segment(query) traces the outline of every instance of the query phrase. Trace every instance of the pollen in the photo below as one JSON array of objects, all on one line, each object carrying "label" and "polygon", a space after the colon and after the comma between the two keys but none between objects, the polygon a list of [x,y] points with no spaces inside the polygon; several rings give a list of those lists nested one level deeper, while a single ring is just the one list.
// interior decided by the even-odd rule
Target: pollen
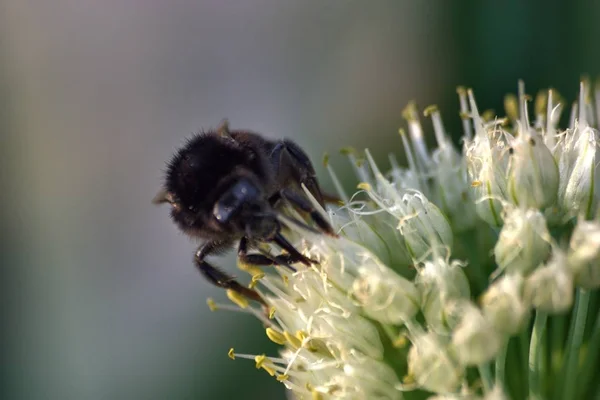
[{"label": "pollen", "polygon": [[481,186],[483,183],[483,182],[479,180],[475,180],[471,183],[471,187],[475,187],[474,188]]},{"label": "pollen", "polygon": [[276,381],[282,382],[287,381],[289,379],[289,375],[285,374],[281,374],[283,375],[277,375],[276,379],[278,380]]},{"label": "pollen", "polygon": [[247,308],[249,305],[249,301],[243,296],[237,292],[231,289],[228,289],[226,293],[228,298],[234,303],[243,309]]},{"label": "pollen", "polygon": [[234,348],[230,348],[230,350],[228,352],[228,357],[233,360],[235,360],[235,357]]},{"label": "pollen", "polygon": [[239,261],[238,262],[237,264],[239,269],[243,271],[248,273],[253,276],[263,274],[263,272],[259,267]]},{"label": "pollen", "polygon": [[275,315],[276,311],[275,306],[274,308],[273,306],[269,308],[268,318],[271,319],[273,319]]}]

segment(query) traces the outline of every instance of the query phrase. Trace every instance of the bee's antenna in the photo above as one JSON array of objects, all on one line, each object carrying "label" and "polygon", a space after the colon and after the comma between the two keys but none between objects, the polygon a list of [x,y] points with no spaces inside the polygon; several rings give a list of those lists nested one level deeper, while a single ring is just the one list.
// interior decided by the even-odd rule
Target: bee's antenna
[{"label": "bee's antenna", "polygon": [[217,132],[220,136],[224,137],[231,138],[231,136],[229,128],[229,123],[228,119],[224,118],[220,123],[217,128]]},{"label": "bee's antenna", "polygon": [[161,189],[154,197],[152,200],[152,203],[157,205],[165,203],[170,203],[172,204],[174,200],[172,194],[170,193],[165,189]]}]

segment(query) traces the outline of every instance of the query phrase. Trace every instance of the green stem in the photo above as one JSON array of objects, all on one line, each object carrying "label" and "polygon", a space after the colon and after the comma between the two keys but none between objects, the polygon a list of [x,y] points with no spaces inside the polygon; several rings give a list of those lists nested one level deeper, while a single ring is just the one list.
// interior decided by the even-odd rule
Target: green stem
[{"label": "green stem", "polygon": [[532,399],[539,399],[543,398],[541,384],[540,386],[541,377],[540,377],[543,367],[540,362],[540,354],[543,350],[542,345],[547,323],[547,313],[537,310],[531,338],[529,353],[529,397]]},{"label": "green stem", "polygon": [[508,339],[506,339],[499,352],[496,358],[495,363],[495,386],[502,388],[505,392],[505,371],[507,354],[508,346]]},{"label": "green stem", "polygon": [[590,297],[590,291],[582,289],[577,289],[576,302],[574,309],[567,345],[566,361],[563,368],[564,383],[563,398],[568,399],[575,398],[577,390],[576,386],[578,371],[578,366],[579,354],[584,334]]},{"label": "green stem", "polygon": [[556,315],[558,316],[553,316],[551,326],[551,358],[550,362],[552,375],[558,375],[563,364],[563,360],[564,352],[566,316],[562,315]]},{"label": "green stem", "polygon": [[600,365],[596,365],[600,354],[600,309],[595,321],[591,336],[588,342],[587,352],[581,371],[582,371],[580,380],[581,382],[579,394],[579,398],[583,398],[587,393],[591,393],[591,388],[588,388],[594,375],[600,369]]},{"label": "green stem", "polygon": [[522,373],[523,380],[519,376],[518,380],[520,383],[520,389],[519,393],[523,396],[523,398],[527,397],[528,389],[527,371],[529,370],[529,346],[530,344],[529,327],[525,328],[527,329],[522,329],[519,335],[519,341],[518,352],[520,356],[520,369]]},{"label": "green stem", "polygon": [[492,390],[493,384],[491,372],[489,363],[485,363],[478,366],[479,373],[481,377],[484,389],[484,393],[488,393]]}]

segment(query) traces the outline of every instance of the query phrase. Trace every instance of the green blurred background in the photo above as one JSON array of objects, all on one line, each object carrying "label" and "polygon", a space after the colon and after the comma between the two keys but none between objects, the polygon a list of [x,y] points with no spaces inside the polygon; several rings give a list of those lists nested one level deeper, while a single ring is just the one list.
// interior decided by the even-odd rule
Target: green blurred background
[{"label": "green blurred background", "polygon": [[[6,0],[0,3],[0,146],[3,208],[2,263],[2,399],[284,399],[284,389],[250,362],[226,358],[230,346],[241,352],[275,354],[259,323],[244,315],[208,311],[205,298],[225,299],[225,295],[202,280],[191,264],[195,244],[176,231],[166,211],[149,204],[159,186],[165,161],[190,132],[216,126],[223,117],[229,118],[233,128],[250,128],[270,136],[295,138],[318,162],[325,151],[336,153],[341,146],[370,147],[387,169],[387,153],[402,151],[396,131],[403,123],[399,112],[411,98],[423,106],[437,102],[453,135],[461,134],[455,87],[460,84],[473,87],[481,109],[501,110],[504,93],[516,90],[517,79],[524,78],[530,93],[552,85],[571,101],[576,94],[581,73],[600,74],[600,3],[511,1],[507,2],[393,1],[331,1],[53,0]],[[331,163],[346,177],[347,161],[335,154]],[[230,256],[219,261],[232,272],[235,260]],[[329,179],[318,164],[324,187],[332,188]],[[348,188],[356,184],[347,176]]]}]

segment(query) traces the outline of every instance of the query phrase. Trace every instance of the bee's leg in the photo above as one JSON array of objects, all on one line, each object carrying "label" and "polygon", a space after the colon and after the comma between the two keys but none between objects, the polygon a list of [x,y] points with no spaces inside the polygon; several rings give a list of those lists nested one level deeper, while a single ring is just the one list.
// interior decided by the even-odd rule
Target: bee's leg
[{"label": "bee's leg", "polygon": [[283,265],[295,272],[296,270],[289,265],[297,262],[301,262],[308,266],[314,261],[305,257],[299,253],[296,255],[289,253],[276,256],[270,256],[263,254],[248,253],[248,241],[246,238],[242,238],[239,245],[238,252],[238,256],[241,261],[247,264],[261,266]]},{"label": "bee's leg", "polygon": [[336,237],[338,236],[333,229],[327,220],[322,216],[320,212],[316,210],[308,200],[303,196],[289,189],[282,189],[280,192],[281,196],[288,201],[294,206],[305,212],[309,213],[311,218],[319,227],[322,231],[331,236]]},{"label": "bee's leg", "polygon": [[230,245],[230,243],[216,242],[208,242],[199,247],[195,255],[195,264],[201,273],[208,281],[217,286],[226,289],[230,289],[251,300],[257,301],[264,305],[266,304],[259,294],[255,291],[244,286],[239,283],[231,276],[203,260],[212,253],[217,253]]}]

